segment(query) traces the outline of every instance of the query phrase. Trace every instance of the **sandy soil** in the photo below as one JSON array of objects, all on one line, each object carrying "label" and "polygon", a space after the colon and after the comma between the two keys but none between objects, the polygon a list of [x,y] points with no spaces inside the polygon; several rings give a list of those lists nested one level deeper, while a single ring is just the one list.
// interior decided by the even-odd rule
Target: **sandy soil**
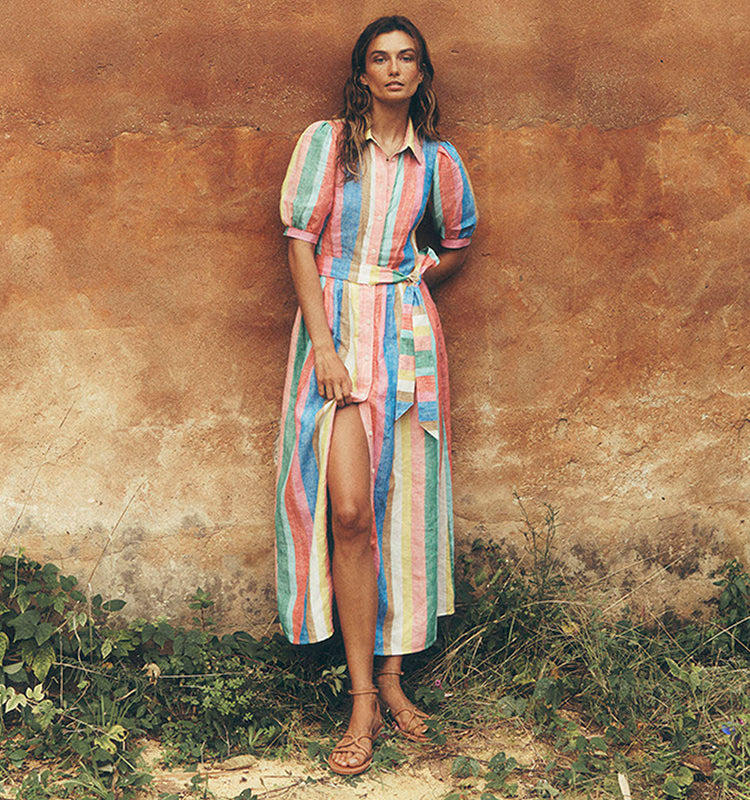
[{"label": "sandy soil", "polygon": [[[469,735],[451,738],[446,746],[439,748],[415,745],[389,735],[388,744],[396,744],[409,760],[391,771],[376,765],[364,775],[356,778],[345,778],[334,775],[324,766],[309,759],[302,753],[299,758],[286,760],[268,760],[246,756],[241,756],[223,763],[198,765],[197,771],[165,769],[158,767],[160,754],[156,745],[149,745],[146,756],[155,773],[150,795],[156,800],[163,792],[185,798],[202,796],[204,787],[218,800],[232,800],[249,787],[256,798],[279,798],[283,800],[351,800],[356,797],[371,800],[441,800],[458,786],[458,780],[450,774],[454,759],[461,755],[487,760],[501,751],[518,762],[526,771],[521,777],[518,798],[531,797],[531,788],[536,782],[549,753],[528,734],[505,727],[490,730],[474,731]],[[190,794],[196,773],[201,775],[200,794]],[[478,781],[477,788],[484,786],[483,781]]]}]

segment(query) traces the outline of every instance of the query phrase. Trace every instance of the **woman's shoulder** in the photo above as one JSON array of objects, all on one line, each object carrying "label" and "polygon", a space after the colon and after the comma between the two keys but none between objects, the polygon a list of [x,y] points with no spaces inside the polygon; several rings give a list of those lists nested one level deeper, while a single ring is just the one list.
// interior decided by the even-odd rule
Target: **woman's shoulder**
[{"label": "woman's shoulder", "polygon": [[301,137],[311,137],[316,134],[321,135],[329,135],[335,138],[338,136],[343,125],[343,120],[335,119],[330,119],[326,120],[318,120],[308,125],[303,132]]},{"label": "woman's shoulder", "polygon": [[448,167],[453,164],[458,165],[462,164],[461,158],[455,146],[448,140],[440,139],[420,138],[422,149],[429,161],[433,161],[437,164],[443,164]]},{"label": "woman's shoulder", "polygon": [[448,140],[440,140],[436,142],[438,155],[449,158],[452,160],[461,160],[457,148]]}]

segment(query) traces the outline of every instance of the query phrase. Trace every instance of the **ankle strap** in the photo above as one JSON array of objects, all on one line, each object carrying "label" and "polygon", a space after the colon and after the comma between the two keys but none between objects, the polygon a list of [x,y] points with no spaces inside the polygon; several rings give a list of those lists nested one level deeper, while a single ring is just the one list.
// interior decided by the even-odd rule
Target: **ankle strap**
[{"label": "ankle strap", "polygon": [[385,675],[389,675],[402,676],[404,672],[393,670],[384,670],[376,673],[376,679],[380,677]]},{"label": "ankle strap", "polygon": [[373,694],[377,695],[379,690],[375,687],[372,687],[368,689],[356,690],[349,690],[348,695],[355,696]]}]

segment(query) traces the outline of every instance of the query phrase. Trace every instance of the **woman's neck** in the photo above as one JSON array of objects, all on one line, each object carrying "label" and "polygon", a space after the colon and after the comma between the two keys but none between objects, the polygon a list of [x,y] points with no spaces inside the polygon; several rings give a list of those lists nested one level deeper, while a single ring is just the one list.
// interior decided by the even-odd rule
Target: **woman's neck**
[{"label": "woman's neck", "polygon": [[404,141],[409,119],[409,105],[385,106],[375,103],[371,112],[370,127],[374,137],[388,156],[396,152]]}]

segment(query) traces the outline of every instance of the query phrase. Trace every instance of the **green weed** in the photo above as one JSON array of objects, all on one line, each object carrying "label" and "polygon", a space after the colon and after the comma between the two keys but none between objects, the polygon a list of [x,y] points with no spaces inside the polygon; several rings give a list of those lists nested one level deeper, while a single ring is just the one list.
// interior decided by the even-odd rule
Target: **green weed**
[{"label": "green weed", "polygon": [[[750,580],[740,562],[730,561],[717,575],[714,615],[705,624],[665,617],[647,624],[630,618],[612,619],[579,595],[562,574],[556,554],[557,511],[545,505],[540,522],[532,519],[519,499],[526,554],[519,564],[510,560],[499,544],[478,540],[456,559],[456,614],[442,621],[437,646],[410,661],[419,684],[414,699],[433,715],[428,722],[433,746],[445,746],[452,728],[496,725],[499,719],[534,732],[555,753],[544,769],[522,768],[502,751],[488,761],[458,755],[453,762],[453,797],[505,798],[517,795],[520,786],[537,797],[620,796],[615,775],[627,775],[645,797],[689,798],[694,781],[710,779],[729,797],[750,797]],[[25,776],[16,790],[18,798],[136,798],[151,779],[141,762],[138,740],[146,734],[161,739],[167,763],[185,763],[249,752],[280,756],[306,746],[311,759],[325,760],[328,751],[310,730],[331,730],[344,714],[346,669],[340,641],[297,649],[277,635],[258,640],[243,632],[218,636],[210,612],[214,600],[200,588],[187,601],[195,616],[192,627],[177,627],[165,619],[120,622],[121,601],[85,596],[74,578],[22,556],[0,558],[0,777],[15,777],[31,759],[56,766]],[[374,769],[396,769],[406,757],[397,742],[376,748]],[[197,775],[191,796],[210,797],[208,787]]]}]

